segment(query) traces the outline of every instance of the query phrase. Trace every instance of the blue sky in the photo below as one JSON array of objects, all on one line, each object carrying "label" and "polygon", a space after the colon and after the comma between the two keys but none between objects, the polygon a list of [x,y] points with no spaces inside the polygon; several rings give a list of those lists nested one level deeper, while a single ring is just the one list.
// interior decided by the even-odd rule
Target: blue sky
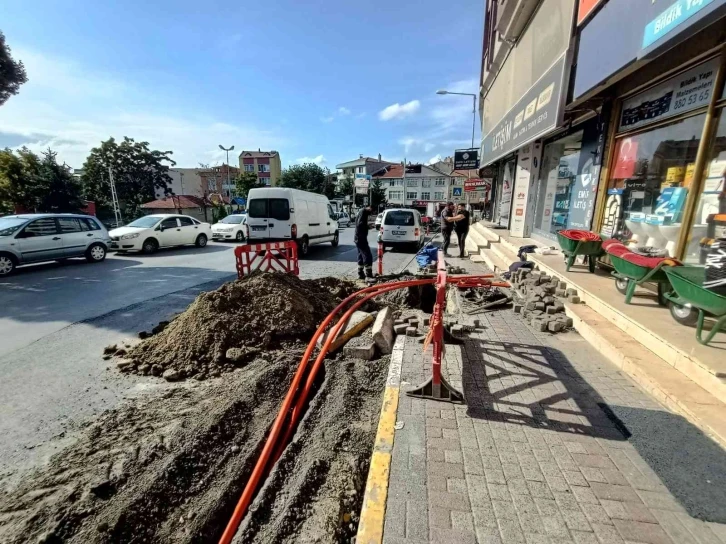
[{"label": "blue sky", "polygon": [[321,0],[274,0],[270,2],[162,1],[97,2],[75,0],[2,0],[0,26],[16,58],[25,62],[30,81],[0,109],[0,147],[25,145],[37,150],[52,147],[69,165],[80,168],[90,148],[110,136],[147,140],[157,149],[172,150],[179,166],[190,167],[225,159],[217,144],[235,145],[236,149],[278,149],[285,165],[309,159],[329,167],[362,154],[423,162],[451,154],[454,148],[469,146],[471,131],[471,103],[468,97],[435,95],[437,88],[476,93],[484,16],[482,2],[467,0],[372,0],[368,2]]}]

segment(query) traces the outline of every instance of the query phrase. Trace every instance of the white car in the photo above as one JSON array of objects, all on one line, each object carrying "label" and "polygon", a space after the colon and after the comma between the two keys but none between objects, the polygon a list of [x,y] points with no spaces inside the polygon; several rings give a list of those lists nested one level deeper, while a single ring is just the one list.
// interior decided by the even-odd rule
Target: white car
[{"label": "white car", "polygon": [[171,247],[195,244],[198,248],[206,246],[211,234],[211,225],[197,220],[189,216],[169,214],[157,214],[142,217],[123,227],[115,229],[109,232],[111,239],[110,248],[120,252],[135,251],[140,251],[144,253],[152,253],[163,247]]},{"label": "white car", "polygon": [[383,219],[384,213],[379,213],[376,218],[375,223],[375,229],[378,230],[381,228],[382,221]]},{"label": "white car", "polygon": [[347,212],[343,211],[344,212],[339,212],[337,215],[337,219],[339,227],[348,227],[350,226],[352,221],[349,214]]},{"label": "white car", "polygon": [[384,212],[382,222],[381,229],[379,232],[379,241],[388,247],[405,247],[410,249],[416,251],[423,245],[425,236],[421,220],[421,213],[414,209],[389,209]]},{"label": "white car", "polygon": [[245,241],[245,227],[247,218],[247,214],[231,214],[211,226],[213,240],[217,241],[230,240],[234,240],[240,243]]}]

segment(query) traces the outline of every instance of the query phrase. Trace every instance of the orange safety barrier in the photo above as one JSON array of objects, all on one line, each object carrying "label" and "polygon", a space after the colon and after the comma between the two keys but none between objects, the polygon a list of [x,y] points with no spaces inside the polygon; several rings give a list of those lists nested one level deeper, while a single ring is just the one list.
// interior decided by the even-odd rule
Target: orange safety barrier
[{"label": "orange safety barrier", "polygon": [[381,276],[383,275],[383,263],[384,247],[383,243],[379,241],[378,244],[378,252],[377,256],[378,260],[378,275]]},{"label": "orange safety barrier", "polygon": [[236,265],[239,279],[256,271],[274,271],[290,273],[299,275],[298,249],[296,243],[292,241],[276,242],[258,244],[250,244],[239,246],[235,248]]}]

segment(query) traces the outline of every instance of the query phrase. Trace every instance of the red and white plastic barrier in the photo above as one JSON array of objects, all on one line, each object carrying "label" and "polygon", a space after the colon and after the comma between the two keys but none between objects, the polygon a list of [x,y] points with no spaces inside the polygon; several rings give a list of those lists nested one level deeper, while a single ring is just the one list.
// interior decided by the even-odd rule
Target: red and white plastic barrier
[{"label": "red and white plastic barrier", "polygon": [[239,279],[256,271],[273,271],[289,273],[299,275],[298,249],[296,243],[292,241],[285,242],[275,242],[259,244],[248,244],[235,247],[236,265]]}]

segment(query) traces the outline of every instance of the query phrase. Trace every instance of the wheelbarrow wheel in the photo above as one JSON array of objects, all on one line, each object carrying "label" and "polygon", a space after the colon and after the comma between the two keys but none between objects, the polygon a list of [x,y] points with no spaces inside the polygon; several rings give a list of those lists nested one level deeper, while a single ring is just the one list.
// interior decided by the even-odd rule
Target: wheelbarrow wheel
[{"label": "wheelbarrow wheel", "polygon": [[628,290],[629,280],[626,278],[616,278],[615,285],[616,288],[621,294],[626,295]]},{"label": "wheelbarrow wheel", "polygon": [[698,322],[699,312],[694,308],[690,306],[683,306],[671,301],[670,300],[669,305],[670,312],[675,321],[682,325],[689,326],[694,326]]}]

